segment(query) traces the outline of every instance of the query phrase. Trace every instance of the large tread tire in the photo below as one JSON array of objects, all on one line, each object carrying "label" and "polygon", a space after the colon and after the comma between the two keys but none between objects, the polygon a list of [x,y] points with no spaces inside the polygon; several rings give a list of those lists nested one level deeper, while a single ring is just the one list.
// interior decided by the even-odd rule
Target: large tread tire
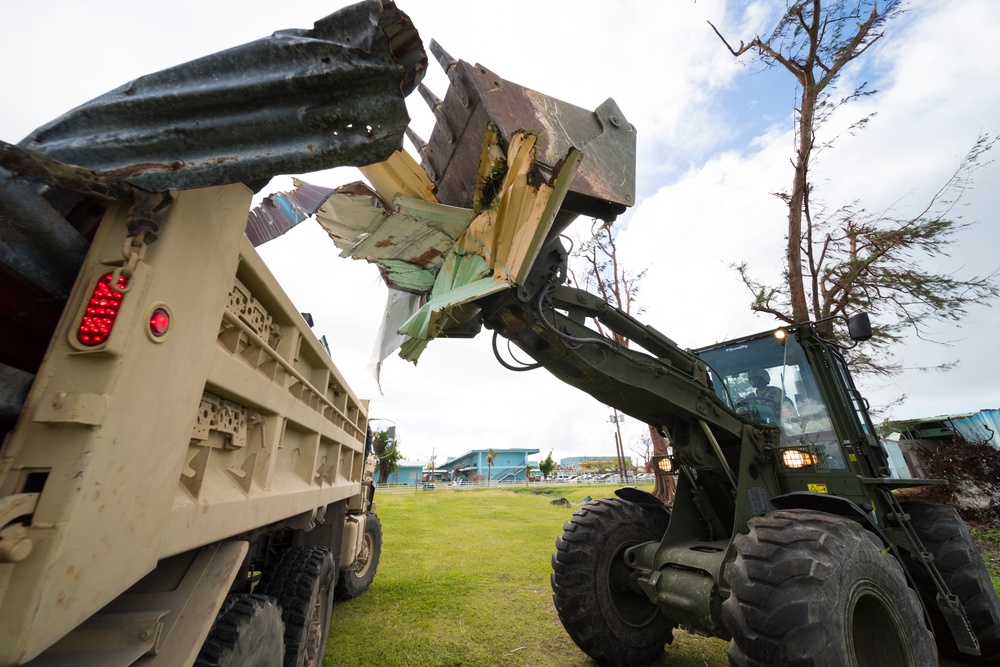
[{"label": "large tread tire", "polygon": [[937,589],[924,567],[904,554],[903,562],[911,573],[930,616],[941,653],[967,663],[977,665],[1000,665],[1000,602],[982,558],[965,523],[954,508],[924,501],[908,501],[900,503],[905,512],[910,515],[911,523],[924,546],[934,557],[934,562],[951,592],[958,597],[965,610],[972,629],[979,642],[981,655],[977,657],[961,653],[956,645],[943,614],[939,611],[936,603]]},{"label": "large tread tire", "polygon": [[551,581],[554,603],[563,626],[579,648],[601,665],[616,667],[648,665],[663,655],[665,644],[672,642],[672,629],[676,624],[645,596],[630,589],[622,583],[629,571],[622,554],[628,547],[652,541],[659,542],[667,530],[669,514],[615,498],[594,500],[582,506],[564,526],[564,533],[556,540],[556,551],[553,555]]},{"label": "large tread tire", "polygon": [[230,595],[224,602],[195,662],[193,667],[276,667],[282,664],[284,650],[283,643],[284,627],[280,608],[273,598],[255,594],[251,595]]},{"label": "large tread tire", "polygon": [[369,588],[375,576],[380,560],[383,539],[381,523],[375,513],[368,513],[366,517],[366,525],[362,553],[355,567],[341,571],[335,589],[335,599],[339,601],[351,600],[359,596]]},{"label": "large tread tire", "polygon": [[734,537],[736,558],[725,567],[725,578],[732,592],[722,605],[722,620],[732,636],[728,653],[732,667],[844,667],[850,665],[888,667],[928,667],[939,664],[932,631],[926,626],[917,593],[909,587],[903,568],[875,536],[858,523],[842,517],[809,510],[779,510],[750,520],[748,534]]},{"label": "large tread tire", "polygon": [[284,640],[285,650],[284,667],[321,667],[330,627],[333,601],[333,589],[337,574],[335,562],[329,547],[315,546],[304,548],[293,548],[288,550],[271,566],[263,574],[256,592],[275,598],[282,609],[282,617],[285,625]]}]

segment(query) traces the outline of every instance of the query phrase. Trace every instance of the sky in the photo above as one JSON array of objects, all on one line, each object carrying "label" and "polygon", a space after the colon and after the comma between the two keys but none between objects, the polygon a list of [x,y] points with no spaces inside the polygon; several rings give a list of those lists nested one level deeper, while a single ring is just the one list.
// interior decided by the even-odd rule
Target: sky
[{"label": "sky", "polygon": [[[772,193],[790,187],[794,83],[787,73],[733,58],[708,26],[709,19],[734,43],[770,33],[784,1],[697,0],[676,1],[508,0],[502,4],[449,0],[400,0],[426,45],[435,38],[453,57],[486,66],[506,79],[591,110],[612,96],[637,130],[637,204],[616,221],[620,259],[635,271],[648,270],[638,295],[643,320],[685,347],[699,347],[775,327],[776,320],[750,312],[751,297],[730,265],[746,261],[763,280],[780,275],[787,213]],[[313,314],[316,333],[327,337],[335,363],[359,397],[371,399],[370,415],[396,424],[400,449],[406,459],[443,462],[474,448],[532,448],[556,458],[614,454],[612,410],[539,370],[512,374],[495,361],[487,332],[473,340],[434,340],[416,366],[393,356],[383,365],[381,392],[367,369],[387,292],[374,266],[342,258],[318,225],[309,221],[258,250],[299,309]],[[981,133],[1000,134],[1000,62],[992,52],[992,37],[1000,31],[1000,5],[990,0],[915,0],[858,66],[845,71],[842,85],[871,81],[880,94],[850,107],[829,122],[831,135],[867,113],[878,112],[862,134],[842,136],[815,166],[816,197],[838,206],[858,199],[868,210],[916,214],[943,183]],[[0,84],[5,102],[0,107],[0,139],[14,143],[58,115],[134,78],[288,28],[305,28],[343,5],[304,0],[295,3],[174,0],[169,6],[142,0],[39,0],[0,5]],[[995,352],[1000,310],[983,305],[971,307],[962,327],[937,326],[932,334],[947,346],[910,337],[895,351],[908,370],[890,380],[861,382],[862,391],[875,409],[907,396],[885,416],[900,419],[1000,408],[1000,356]],[[979,170],[955,213],[976,224],[958,237],[949,255],[933,267],[966,278],[988,274],[999,268],[1000,165],[990,164]],[[412,129],[427,139],[434,120],[418,94],[408,98]],[[312,183],[333,187],[361,179],[356,169],[341,168],[302,177]],[[626,455],[642,450],[643,425],[626,420],[621,426]],[[433,61],[424,82],[443,99],[448,81]],[[952,360],[959,366],[947,374],[917,370]],[[282,176],[263,192],[286,190],[291,180]]]}]

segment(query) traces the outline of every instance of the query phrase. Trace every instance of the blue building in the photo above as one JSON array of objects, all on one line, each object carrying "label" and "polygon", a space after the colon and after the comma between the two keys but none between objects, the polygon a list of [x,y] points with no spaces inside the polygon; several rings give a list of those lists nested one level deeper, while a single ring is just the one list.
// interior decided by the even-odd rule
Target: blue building
[{"label": "blue building", "polygon": [[525,449],[495,449],[497,454],[491,470],[487,462],[488,449],[470,451],[439,466],[437,470],[446,470],[450,473],[453,480],[464,481],[492,480],[501,482],[526,481],[526,466],[530,463],[533,469],[537,470],[537,462],[529,462],[528,456],[540,453],[538,449]]},{"label": "blue building", "polygon": [[389,484],[414,484],[422,480],[425,463],[420,461],[404,461],[400,460],[397,469],[388,475],[388,479],[384,482],[380,479],[380,472],[376,467],[375,476],[375,480],[376,484],[384,483]]}]

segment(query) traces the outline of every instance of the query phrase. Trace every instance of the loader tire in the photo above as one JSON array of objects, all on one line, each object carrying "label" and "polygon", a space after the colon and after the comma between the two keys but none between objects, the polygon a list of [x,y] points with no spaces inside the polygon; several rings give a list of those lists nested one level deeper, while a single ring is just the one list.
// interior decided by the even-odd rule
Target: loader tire
[{"label": "loader tire", "polygon": [[958,597],[965,610],[972,630],[980,645],[980,656],[970,656],[959,651],[946,622],[936,603],[937,590],[926,569],[903,552],[903,562],[912,575],[932,622],[941,653],[967,663],[977,665],[1000,665],[1000,602],[982,558],[966,525],[954,508],[923,501],[908,501],[900,503],[905,512],[910,515],[912,526],[926,549],[933,555],[935,563],[951,593]]},{"label": "loader tire", "polygon": [[556,551],[553,555],[551,580],[554,604],[564,628],[580,649],[601,665],[616,667],[648,665],[663,655],[665,645],[672,641],[672,629],[676,624],[645,596],[632,590],[624,582],[631,570],[624,562],[623,553],[629,547],[651,541],[659,542],[667,530],[669,514],[615,498],[594,500],[582,506],[564,526],[564,533],[556,540]]},{"label": "loader tire", "polygon": [[283,667],[321,667],[331,621],[333,598],[333,587],[336,581],[336,567],[332,553],[328,547],[315,546],[289,549],[270,567],[264,572],[256,592],[275,598],[281,608],[285,627],[284,638],[285,653]]},{"label": "loader tire", "polygon": [[927,667],[939,664],[932,632],[926,625],[917,594],[909,586],[902,566],[891,553],[885,552],[880,540],[854,520],[820,512],[794,509],[775,511],[749,520],[749,534],[734,537],[736,558],[725,567],[725,579],[732,592],[722,605],[722,619],[732,638],[727,655],[732,667],[780,667],[788,664],[804,667],[842,667],[848,665],[888,667]]},{"label": "loader tire", "polygon": [[281,615],[281,609],[273,598],[254,594],[250,595],[230,595],[224,602],[195,662],[193,667],[275,667],[282,664],[284,626]]},{"label": "loader tire", "polygon": [[370,586],[374,578],[379,564],[382,545],[382,530],[380,522],[376,514],[368,513],[366,519],[366,525],[363,543],[362,551],[357,562],[353,568],[341,571],[335,590],[335,599],[341,601],[354,599],[366,591]]}]

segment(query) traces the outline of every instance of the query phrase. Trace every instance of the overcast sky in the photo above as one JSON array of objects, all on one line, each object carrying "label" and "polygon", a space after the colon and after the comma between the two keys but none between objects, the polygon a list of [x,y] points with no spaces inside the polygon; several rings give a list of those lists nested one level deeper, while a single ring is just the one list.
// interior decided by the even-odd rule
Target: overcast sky
[{"label": "overcast sky", "polygon": [[[777,275],[781,268],[786,213],[780,201],[768,194],[789,187],[794,89],[790,76],[733,59],[705,22],[710,20],[735,43],[769,31],[785,2],[691,1],[506,0],[503,4],[450,0],[400,0],[399,7],[411,16],[426,45],[433,37],[456,58],[482,64],[509,80],[590,109],[612,96],[638,132],[637,205],[618,220],[621,259],[636,271],[649,268],[639,295],[645,321],[688,348],[772,328],[774,320],[749,312],[750,297],[729,265],[745,260],[762,279]],[[308,222],[259,250],[299,308],[314,315],[317,334],[326,334],[336,363],[359,396],[372,399],[371,415],[394,421],[405,459],[447,458],[475,448],[531,447],[556,457],[612,454],[614,449],[610,410],[540,371],[512,374],[494,361],[489,339],[432,341],[417,367],[392,357],[382,370],[382,395],[366,369],[386,294],[374,266],[342,259],[316,223]],[[864,69],[846,71],[845,82],[872,81],[881,94],[853,107],[833,124],[843,125],[873,110],[879,112],[862,135],[843,137],[816,168],[817,197],[837,206],[858,199],[869,209],[915,213],[944,182],[981,132],[1000,133],[1000,60],[993,55],[993,37],[1000,32],[1000,4],[992,0],[912,1],[911,11],[888,26],[886,37],[865,56]],[[303,0],[290,4],[259,0],[195,2],[37,0],[2,4],[0,139],[15,142],[61,113],[133,78],[288,28],[305,28],[342,5]],[[936,334],[948,347],[911,340],[897,351],[905,366],[918,367],[959,360],[958,369],[944,374],[909,371],[891,381],[862,385],[873,406],[885,405],[904,393],[909,399],[890,416],[908,418],[1000,408],[1000,361],[995,349],[1000,313],[996,308],[972,308],[963,328],[938,327]],[[990,273],[999,267],[1000,167],[991,165],[979,171],[959,213],[976,227],[962,235],[940,268],[967,278]],[[408,101],[415,131],[427,139],[433,119],[416,93]],[[351,168],[304,176],[308,182],[335,187],[361,177]],[[448,83],[434,63],[424,82],[443,98]],[[638,448],[642,425],[624,423],[625,450]],[[271,189],[283,189],[290,181],[277,178]]]}]

